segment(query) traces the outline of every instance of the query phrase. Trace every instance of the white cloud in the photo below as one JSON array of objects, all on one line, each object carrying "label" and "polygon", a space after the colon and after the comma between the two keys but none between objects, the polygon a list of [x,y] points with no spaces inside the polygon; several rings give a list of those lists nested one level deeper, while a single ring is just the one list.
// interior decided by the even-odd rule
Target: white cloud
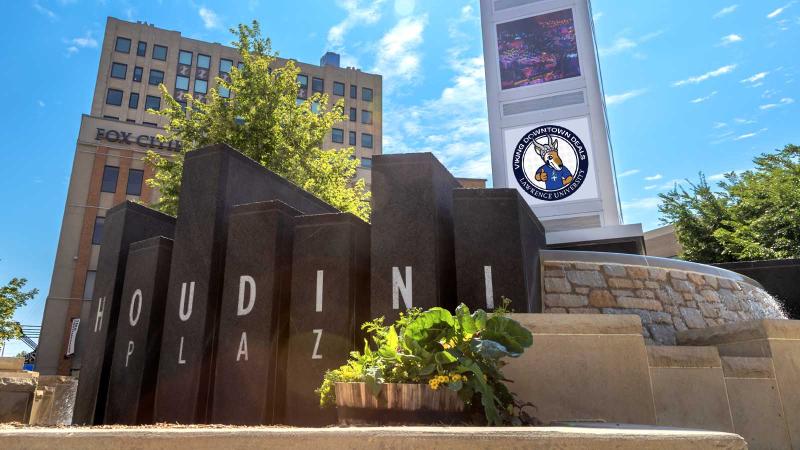
[{"label": "white cloud", "polygon": [[644,179],[648,181],[653,181],[658,180],[663,178],[663,177],[660,173],[655,175],[646,177]]},{"label": "white cloud", "polygon": [[730,64],[711,71],[705,73],[701,75],[690,77],[686,79],[678,81],[673,83],[673,87],[682,86],[688,84],[697,84],[712,78],[720,76],[731,72],[736,68],[736,64]]},{"label": "white cloud", "polygon": [[740,35],[736,34],[730,34],[722,37],[719,45],[726,46],[732,44],[732,43],[741,42],[743,39]]},{"label": "white cloud", "polygon": [[397,16],[404,17],[413,14],[415,7],[415,0],[394,0],[394,11]]},{"label": "white cloud", "polygon": [[344,41],[345,36],[349,30],[356,26],[363,25],[370,25],[376,23],[381,17],[381,7],[385,0],[377,0],[369,3],[358,0],[340,0],[336,3],[347,12],[346,17],[340,22],[333,26],[328,30],[327,41],[328,47],[332,50],[337,50],[341,51]]},{"label": "white cloud", "polygon": [[408,106],[391,106],[392,95],[387,96],[386,122],[399,124],[384,131],[384,153],[419,152],[431,152],[457,176],[491,179],[491,163],[487,119],[483,58],[480,54],[473,56],[464,56],[451,54],[447,64],[454,74],[447,86],[443,89],[438,97]]},{"label": "white cloud", "polygon": [[650,190],[658,188],[658,185],[649,185],[644,187],[645,190]]},{"label": "white cloud", "polygon": [[723,8],[713,15],[712,17],[716,19],[732,13],[738,8],[738,4],[734,4]]},{"label": "white cloud", "polygon": [[210,29],[219,28],[221,25],[220,19],[217,13],[210,9],[204,6],[199,8],[198,13],[203,22],[205,28]]},{"label": "white cloud", "polygon": [[98,48],[98,41],[91,36],[91,32],[87,31],[83,37],[73,38],[68,42],[79,48]]},{"label": "white cloud", "polygon": [[423,33],[427,24],[427,15],[403,18],[381,38],[377,46],[378,53],[373,72],[382,74],[385,80],[384,89],[391,91],[402,84],[416,81],[420,75],[421,59],[419,48],[423,41]]},{"label": "white cloud", "polygon": [[772,19],[778,16],[783,13],[786,9],[790,7],[794,2],[789,3],[770,12],[766,17]]},{"label": "white cloud", "polygon": [[618,178],[621,178],[629,176],[634,175],[640,172],[640,170],[638,169],[632,169],[625,171],[617,175]]},{"label": "white cloud", "polygon": [[625,210],[645,210],[656,209],[659,205],[661,203],[661,199],[658,197],[647,197],[643,198],[630,201],[623,201],[621,206]]},{"label": "white cloud", "polygon": [[638,44],[632,40],[624,37],[618,37],[613,43],[610,47],[599,48],[599,52],[600,56],[608,56],[623,52],[623,51],[637,47]]},{"label": "white cloud", "polygon": [[42,100],[41,99],[37,101],[38,106],[41,107],[45,107],[46,105],[46,103]]},{"label": "white cloud", "polygon": [[621,53],[639,47],[640,44],[647,42],[663,34],[664,30],[657,30],[633,39],[623,36],[616,37],[611,46],[600,48],[598,52],[600,56],[609,56]]},{"label": "white cloud", "polygon": [[604,13],[602,12],[597,12],[592,17],[594,22],[598,22],[604,15]]},{"label": "white cloud", "polygon": [[717,94],[717,91],[712,91],[711,93],[706,96],[702,97],[700,97],[690,100],[690,103],[696,104],[701,103],[707,101]]},{"label": "white cloud", "polygon": [[756,136],[761,133],[767,131],[767,128],[763,128],[761,129],[756,131],[743,134],[733,138],[733,141],[738,141],[751,138]]},{"label": "white cloud", "polygon": [[647,89],[637,89],[629,91],[620,94],[608,95],[605,96],[605,100],[607,105],[620,104],[626,101],[639,96],[647,92]]},{"label": "white cloud", "polygon": [[740,81],[742,83],[755,83],[763,79],[770,73],[766,71],[762,71]]},{"label": "white cloud", "polygon": [[734,122],[735,122],[738,124],[743,124],[743,125],[756,123],[756,121],[751,119],[738,118],[734,118]]},{"label": "white cloud", "polygon": [[727,123],[723,122],[715,122],[713,126],[714,129],[718,129],[723,128],[727,126]]},{"label": "white cloud", "polygon": [[764,105],[759,106],[759,109],[763,110],[767,110],[776,108],[794,103],[796,101],[792,98],[786,97],[780,99],[777,103],[764,104]]},{"label": "white cloud", "polygon": [[32,3],[33,8],[40,14],[46,17],[52,21],[58,20],[58,16],[51,10],[44,7],[37,0]]}]

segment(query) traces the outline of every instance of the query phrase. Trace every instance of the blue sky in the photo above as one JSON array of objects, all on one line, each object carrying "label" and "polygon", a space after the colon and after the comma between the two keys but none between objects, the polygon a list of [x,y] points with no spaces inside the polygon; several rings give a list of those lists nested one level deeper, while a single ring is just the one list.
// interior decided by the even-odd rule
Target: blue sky
[{"label": "blue sky", "polygon": [[[326,49],[341,52],[345,64],[384,74],[384,152],[433,151],[458,176],[491,178],[478,0],[288,1],[281,0],[140,2],[107,0],[38,0],[17,2],[5,11],[5,25],[0,29],[2,80],[0,123],[0,192],[6,200],[0,225],[0,283],[14,276],[25,276],[42,292],[16,316],[25,324],[40,324],[52,269],[81,114],[89,111],[106,16],[150,22],[198,39],[229,43],[228,27],[257,18],[281,55],[315,63]],[[645,230],[658,226],[657,195],[686,178],[694,180],[700,170],[716,181],[725,171],[749,169],[753,155],[799,141],[800,68],[797,59],[800,36],[800,1],[593,0],[593,8],[624,218],[627,223],[643,222]],[[12,345],[7,354],[23,347]]]}]

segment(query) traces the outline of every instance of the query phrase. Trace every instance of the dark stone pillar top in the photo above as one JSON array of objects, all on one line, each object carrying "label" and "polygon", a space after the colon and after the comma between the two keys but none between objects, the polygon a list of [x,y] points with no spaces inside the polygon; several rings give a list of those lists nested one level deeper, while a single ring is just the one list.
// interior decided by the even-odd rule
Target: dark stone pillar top
[{"label": "dark stone pillar top", "polygon": [[453,190],[454,200],[463,199],[485,198],[514,199],[517,201],[519,208],[534,225],[541,234],[545,235],[545,230],[541,222],[524,199],[519,193],[517,189],[511,188],[459,188]]},{"label": "dark stone pillar top", "polygon": [[276,198],[282,198],[289,195],[293,200],[291,204],[305,213],[340,212],[336,208],[323,201],[313,194],[305,190],[283,177],[266,168],[257,162],[249,158],[226,143],[219,143],[188,152],[185,157],[185,163],[195,159],[203,158],[224,153],[226,157],[230,157],[243,165],[239,170],[247,170],[248,165],[251,170],[256,171],[261,179],[257,180],[245,179],[239,180],[254,182],[268,185],[276,191]]}]

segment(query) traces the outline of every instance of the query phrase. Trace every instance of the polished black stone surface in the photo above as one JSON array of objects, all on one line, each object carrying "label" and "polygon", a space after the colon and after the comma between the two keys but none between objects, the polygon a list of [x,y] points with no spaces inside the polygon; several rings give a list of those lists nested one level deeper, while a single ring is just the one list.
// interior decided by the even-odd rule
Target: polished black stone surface
[{"label": "polished black stone surface", "polygon": [[104,423],[132,425],[152,423],[156,380],[167,291],[173,241],[163,237],[156,237],[130,244],[121,299],[108,391],[108,398]]},{"label": "polished black stone surface", "polygon": [[234,205],[278,199],[304,213],[321,213],[338,212],[334,208],[224,144],[220,144],[189,152],[185,158],[168,295],[156,398],[155,415],[157,421],[188,423],[204,423],[207,419],[207,407],[213,385],[215,341],[223,279],[229,213]]},{"label": "polished black stone surface", "polygon": [[461,185],[431,153],[380,155],[373,156],[372,187],[371,302],[372,316],[386,316],[389,321],[395,319],[400,311],[410,306],[425,308],[436,306],[451,308],[455,306],[456,289],[453,238],[452,191]]},{"label": "polished black stone surface", "polygon": [[251,425],[277,423],[283,409],[286,356],[286,342],[288,326],[292,259],[293,219],[300,212],[279,201],[268,201],[237,206],[232,209],[229,221],[227,251],[216,356],[216,368],[210,423]]},{"label": "polished black stone surface", "polygon": [[319,409],[319,396],[313,391],[320,386],[325,370],[335,368],[344,363],[350,351],[364,346],[359,331],[360,324],[367,320],[369,315],[369,292],[370,226],[351,214],[340,213],[297,217],[294,242],[286,391],[286,411],[284,423],[297,426],[318,426],[336,423],[335,409]]},{"label": "polished black stone surface", "polygon": [[713,264],[716,266],[731,270],[754,279],[758,282],[781,303],[790,319],[800,320],[800,273],[800,259],[775,259],[777,260],[749,261]]},{"label": "polished black stone surface", "polygon": [[108,210],[105,221],[103,243],[100,250],[89,322],[80,327],[79,332],[88,334],[81,340],[84,344],[79,382],[73,418],[73,424],[101,424],[104,418],[109,376],[117,322],[129,247],[131,243],[157,236],[173,237],[176,219],[132,202],[127,201]]},{"label": "polished black stone surface", "polygon": [[539,250],[546,247],[546,240],[544,228],[516,189],[455,189],[453,193],[453,207],[458,301],[464,303],[472,309],[480,308],[490,310],[501,304],[501,297],[511,299],[511,309],[519,313],[541,312]]}]

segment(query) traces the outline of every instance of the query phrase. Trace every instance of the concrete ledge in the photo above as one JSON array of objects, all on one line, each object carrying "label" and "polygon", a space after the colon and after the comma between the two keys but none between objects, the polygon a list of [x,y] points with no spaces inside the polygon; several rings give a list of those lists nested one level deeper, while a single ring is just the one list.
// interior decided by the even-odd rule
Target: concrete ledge
[{"label": "concrete ledge", "polygon": [[650,368],[658,367],[667,368],[717,368],[722,366],[718,352],[716,348],[712,346],[694,347],[662,346],[647,346],[648,360]]},{"label": "concrete ledge", "polygon": [[679,345],[712,345],[761,339],[793,339],[800,340],[800,321],[773,319],[764,319],[732,323],[725,325],[701,329],[692,329],[679,332],[676,337]]},{"label": "concrete ledge", "polygon": [[724,376],[727,378],[753,378],[774,379],[775,375],[771,358],[759,357],[721,357]]},{"label": "concrete ledge", "polygon": [[596,449],[745,449],[748,445],[739,435],[729,433],[650,427],[616,427],[607,424],[606,427],[551,427],[509,428],[445,427],[328,428],[320,429],[271,427],[198,427],[62,428],[0,428],[0,446],[5,449],[87,449],[173,449],[177,450],[226,448],[231,449],[264,448],[298,449],[313,448],[339,449],[366,448],[396,449],[429,448],[461,450],[465,448]]},{"label": "concrete ledge", "polygon": [[560,334],[579,335],[602,334],[613,334],[636,335],[641,336],[642,332],[641,318],[635,314],[625,315],[575,314],[564,314],[550,313],[548,314],[509,314],[510,317],[519,322],[534,334]]}]

